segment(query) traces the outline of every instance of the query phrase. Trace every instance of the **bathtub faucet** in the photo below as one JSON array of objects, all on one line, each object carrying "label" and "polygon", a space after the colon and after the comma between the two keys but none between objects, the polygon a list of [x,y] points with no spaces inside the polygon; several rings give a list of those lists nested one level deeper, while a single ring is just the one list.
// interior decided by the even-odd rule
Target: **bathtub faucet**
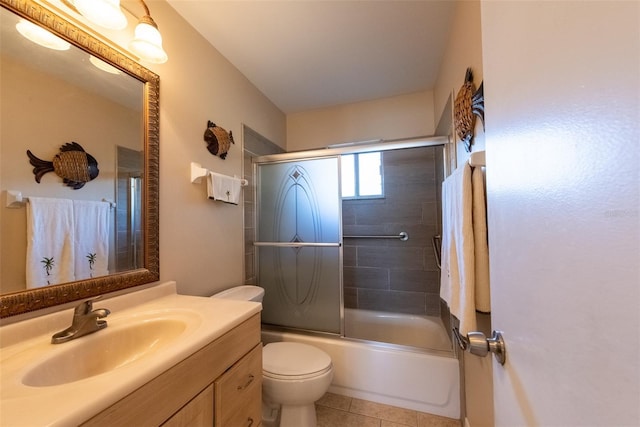
[{"label": "bathtub faucet", "polygon": [[53,335],[51,341],[54,344],[62,343],[90,334],[107,327],[107,320],[101,320],[110,314],[110,310],[103,308],[93,310],[93,302],[101,297],[98,297],[84,301],[75,307],[72,323],[70,327]]}]

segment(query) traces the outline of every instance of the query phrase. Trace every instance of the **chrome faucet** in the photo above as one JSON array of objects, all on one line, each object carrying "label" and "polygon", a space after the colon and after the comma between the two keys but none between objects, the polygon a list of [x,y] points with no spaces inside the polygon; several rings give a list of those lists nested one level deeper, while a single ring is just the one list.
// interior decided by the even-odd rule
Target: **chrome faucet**
[{"label": "chrome faucet", "polygon": [[107,321],[102,319],[106,317],[110,314],[110,310],[103,308],[93,310],[93,302],[101,297],[98,297],[84,301],[75,307],[72,323],[70,327],[53,335],[51,341],[54,344],[62,343],[90,334],[107,327]]}]

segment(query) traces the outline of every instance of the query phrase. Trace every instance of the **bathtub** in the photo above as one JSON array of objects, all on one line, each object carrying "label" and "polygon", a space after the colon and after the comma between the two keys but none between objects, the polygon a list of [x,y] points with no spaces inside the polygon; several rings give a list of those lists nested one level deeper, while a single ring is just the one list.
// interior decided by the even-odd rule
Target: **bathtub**
[{"label": "bathtub", "polygon": [[427,316],[344,308],[345,337],[396,344],[447,352],[452,352],[451,342],[440,318],[435,316]]},{"label": "bathtub", "polygon": [[[329,391],[338,394],[457,419],[460,418],[460,386],[458,361],[453,355],[452,351],[429,351],[411,347],[369,342],[329,335],[308,334],[271,329],[265,325],[262,331],[262,339],[265,344],[278,341],[299,342],[313,345],[328,353],[332,359],[334,370],[334,377]],[[345,318],[350,314],[345,312]]]}]

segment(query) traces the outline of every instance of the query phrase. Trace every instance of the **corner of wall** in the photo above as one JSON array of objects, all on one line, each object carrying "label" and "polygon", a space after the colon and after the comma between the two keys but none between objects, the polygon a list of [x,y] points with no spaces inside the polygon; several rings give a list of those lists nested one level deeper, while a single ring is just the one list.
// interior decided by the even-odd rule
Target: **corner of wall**
[{"label": "corner of wall", "polygon": [[[473,0],[457,3],[446,49],[434,91],[434,109],[437,114],[443,114],[447,102],[452,92],[456,95],[464,82],[466,70],[469,66],[473,70],[475,86],[479,86],[483,78],[480,0]],[[476,124],[474,149],[484,149],[484,136],[482,125],[478,119]],[[466,160],[469,155],[458,141],[456,151],[458,164]]]}]

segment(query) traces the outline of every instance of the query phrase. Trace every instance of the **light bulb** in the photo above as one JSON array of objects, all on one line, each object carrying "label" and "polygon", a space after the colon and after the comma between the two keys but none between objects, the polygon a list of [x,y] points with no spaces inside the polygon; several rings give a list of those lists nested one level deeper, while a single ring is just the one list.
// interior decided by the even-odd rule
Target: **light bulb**
[{"label": "light bulb", "polygon": [[70,49],[70,44],[64,40],[45,29],[29,21],[21,19],[16,25],[16,28],[20,34],[29,40],[44,47],[55,50],[59,50],[61,51]]},{"label": "light bulb", "polygon": [[89,60],[92,65],[101,70],[111,74],[121,74],[120,70],[114,67],[102,60],[92,55],[90,55]]},{"label": "light bulb", "polygon": [[120,0],[73,0],[74,7],[86,18],[93,23],[102,27],[110,29],[119,30],[126,28],[127,24],[127,20],[120,7]]},{"label": "light bulb", "polygon": [[129,45],[130,50],[142,59],[152,63],[163,63],[167,61],[168,57],[162,46],[162,39],[161,35],[152,19],[148,16],[143,16],[134,31],[134,38]]}]

